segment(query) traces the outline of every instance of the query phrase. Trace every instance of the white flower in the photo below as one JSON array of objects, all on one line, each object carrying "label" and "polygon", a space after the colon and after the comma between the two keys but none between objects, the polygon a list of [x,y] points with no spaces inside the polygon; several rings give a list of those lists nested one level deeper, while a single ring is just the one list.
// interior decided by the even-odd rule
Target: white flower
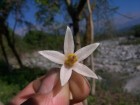
[{"label": "white flower", "polygon": [[96,79],[98,78],[94,72],[92,71],[86,66],[81,63],[78,63],[88,57],[99,45],[99,43],[91,44],[80,49],[74,53],[74,43],[72,33],[69,27],[67,27],[66,34],[65,33],[64,48],[64,54],[60,53],[60,52],[48,50],[40,51],[39,52],[41,55],[56,63],[61,64],[62,64],[62,66],[60,70],[60,76],[61,86],[64,86],[69,80],[72,74],[72,70],[82,75],[89,77],[96,78]]}]

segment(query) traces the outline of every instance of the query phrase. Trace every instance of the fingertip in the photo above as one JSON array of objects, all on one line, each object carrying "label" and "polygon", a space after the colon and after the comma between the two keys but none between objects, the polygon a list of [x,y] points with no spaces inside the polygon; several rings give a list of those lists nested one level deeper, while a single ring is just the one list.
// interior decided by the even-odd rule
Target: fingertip
[{"label": "fingertip", "polygon": [[44,76],[40,78],[34,82],[34,89],[35,89],[37,93],[45,93],[46,94],[52,91],[55,86],[59,80],[59,73],[57,68],[54,68],[52,69]]},{"label": "fingertip", "polygon": [[[55,95],[53,94],[54,97],[53,97],[53,103],[54,105],[69,105],[69,96],[70,96],[69,85],[67,84],[60,88],[56,88],[54,90],[56,92],[56,90],[57,90],[57,94],[55,93]],[[61,86],[61,85],[60,86]],[[57,89],[58,89],[58,90]]]},{"label": "fingertip", "polygon": [[72,94],[73,98],[71,101],[71,103],[74,103],[81,102],[88,97],[88,96],[90,92],[90,86],[88,81],[87,80],[87,79],[75,72],[72,74],[72,76],[70,80],[70,90]]}]

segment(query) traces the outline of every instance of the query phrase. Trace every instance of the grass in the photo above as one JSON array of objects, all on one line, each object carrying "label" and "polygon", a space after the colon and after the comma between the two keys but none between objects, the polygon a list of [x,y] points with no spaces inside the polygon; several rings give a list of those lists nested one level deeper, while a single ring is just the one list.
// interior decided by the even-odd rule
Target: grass
[{"label": "grass", "polygon": [[20,89],[19,88],[18,84],[8,84],[7,82],[0,80],[0,86],[1,84],[0,89],[0,101],[1,101],[6,104],[11,98],[12,97],[15,95],[16,95],[17,91],[18,93]]},{"label": "grass", "polygon": [[[122,86],[125,81],[124,79],[120,78],[120,76],[126,76],[119,73],[112,73],[106,72],[103,70],[98,70],[97,73],[99,75],[104,79],[101,81],[97,81],[96,86],[96,93],[94,96],[90,95],[89,94],[88,100],[88,104],[91,105],[140,105],[140,97],[138,96],[134,96],[128,93],[123,92]],[[0,101],[1,101],[5,104],[7,104],[10,99],[14,96],[30,82],[40,76],[44,74],[45,74],[46,71],[41,70],[38,68],[32,68],[34,69],[26,68],[26,67],[22,69],[16,69],[11,72],[6,72],[6,68],[4,63],[1,62],[0,64],[0,68],[4,68],[2,69],[0,69]]]},{"label": "grass", "polygon": [[113,93],[110,91],[104,92],[106,91],[99,90],[101,91],[97,91],[95,96],[91,96],[91,94],[88,98],[88,105],[140,105],[139,98],[126,93]]},{"label": "grass", "polygon": [[10,99],[14,96],[30,82],[40,76],[45,74],[46,72],[45,70],[41,70],[38,68],[32,68],[32,69],[24,67],[25,68],[19,69],[15,69],[10,72],[7,72],[7,69],[5,64],[1,62],[0,65],[0,69],[1,67],[0,72],[0,101],[1,101],[5,104],[7,104]]},{"label": "grass", "polygon": [[[46,35],[41,39],[43,40],[35,39],[33,40],[31,37],[29,41],[28,41],[23,38],[25,37],[16,36],[15,40],[16,40],[15,44],[16,50],[17,50],[19,54],[28,53],[40,50],[46,50],[48,49],[55,50],[53,49],[58,50],[63,50],[64,36],[62,35]],[[4,42],[5,49],[8,55],[9,56],[13,56],[13,54],[7,43],[6,39],[5,38],[3,42]],[[0,51],[0,56],[2,53],[0,49]],[[38,36],[37,34],[36,36]]]},{"label": "grass", "polygon": [[[116,73],[112,73],[104,72],[104,70],[100,70],[96,73],[98,74],[102,77],[104,78],[101,82],[97,81],[96,85],[96,94],[95,96],[89,95],[88,100],[89,105],[140,105],[140,100],[139,96],[134,96],[128,93],[123,92],[122,86],[125,81],[123,79],[119,78],[122,74]],[[7,70],[7,68],[4,62],[0,61],[0,101],[1,101],[5,104],[22,89],[31,81],[44,74],[46,72],[44,71],[43,71],[38,68],[34,68],[32,69],[28,68],[16,69],[11,72],[6,72]],[[63,37],[57,36],[49,36],[46,42],[49,43],[44,45],[47,46],[46,49],[62,49],[63,41]],[[27,45],[24,43],[19,45],[20,41],[17,46],[17,49],[21,51],[22,52],[29,52],[31,49],[31,52],[34,48],[34,45]],[[136,39],[134,40],[128,40],[124,42],[120,43],[123,44],[140,44],[140,39]],[[96,41],[108,39],[113,38],[109,36],[98,36],[94,38]],[[40,48],[44,50],[44,46]],[[55,42],[54,44],[54,39],[56,39]]]},{"label": "grass", "polygon": [[139,96],[135,96],[131,94],[127,93],[123,91],[122,87],[125,81],[126,80],[119,77],[125,76],[126,76],[126,75],[114,72],[115,73],[109,73],[105,71],[101,70],[98,70],[97,74],[98,74],[104,79],[101,81],[97,81],[96,86],[96,93],[93,97],[91,94],[88,98],[88,105],[140,105],[140,98]]}]

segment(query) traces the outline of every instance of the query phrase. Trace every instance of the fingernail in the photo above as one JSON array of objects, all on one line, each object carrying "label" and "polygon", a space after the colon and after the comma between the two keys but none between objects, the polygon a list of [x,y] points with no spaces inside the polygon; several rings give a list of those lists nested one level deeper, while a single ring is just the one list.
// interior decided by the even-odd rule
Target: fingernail
[{"label": "fingernail", "polygon": [[44,78],[42,82],[38,91],[39,93],[43,93],[47,94],[52,91],[54,87],[58,80],[58,76],[57,73],[53,73],[49,75]]},{"label": "fingernail", "polygon": [[[53,99],[53,103],[57,105],[69,105],[69,100],[70,96],[69,98],[70,95],[69,86],[67,83],[65,86],[61,87],[62,88],[58,91],[56,95],[54,95]],[[56,89],[56,88],[55,87],[55,89]]]}]

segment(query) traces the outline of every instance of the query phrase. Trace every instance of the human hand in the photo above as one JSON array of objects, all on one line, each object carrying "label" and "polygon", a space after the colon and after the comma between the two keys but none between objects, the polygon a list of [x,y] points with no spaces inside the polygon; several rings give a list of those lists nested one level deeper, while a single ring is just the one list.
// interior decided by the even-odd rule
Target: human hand
[{"label": "human hand", "polygon": [[[89,85],[87,81],[84,77],[80,75],[75,72],[73,72],[72,76],[68,83],[62,87],[60,84],[60,82],[59,69],[55,69],[57,68],[50,70],[48,74],[47,72],[47,75],[41,77],[33,81],[28,85],[20,92],[10,101],[9,105],[74,105],[84,105],[81,103],[78,102],[82,102],[88,95],[90,90]],[[75,104],[76,103],[78,104]]]}]

